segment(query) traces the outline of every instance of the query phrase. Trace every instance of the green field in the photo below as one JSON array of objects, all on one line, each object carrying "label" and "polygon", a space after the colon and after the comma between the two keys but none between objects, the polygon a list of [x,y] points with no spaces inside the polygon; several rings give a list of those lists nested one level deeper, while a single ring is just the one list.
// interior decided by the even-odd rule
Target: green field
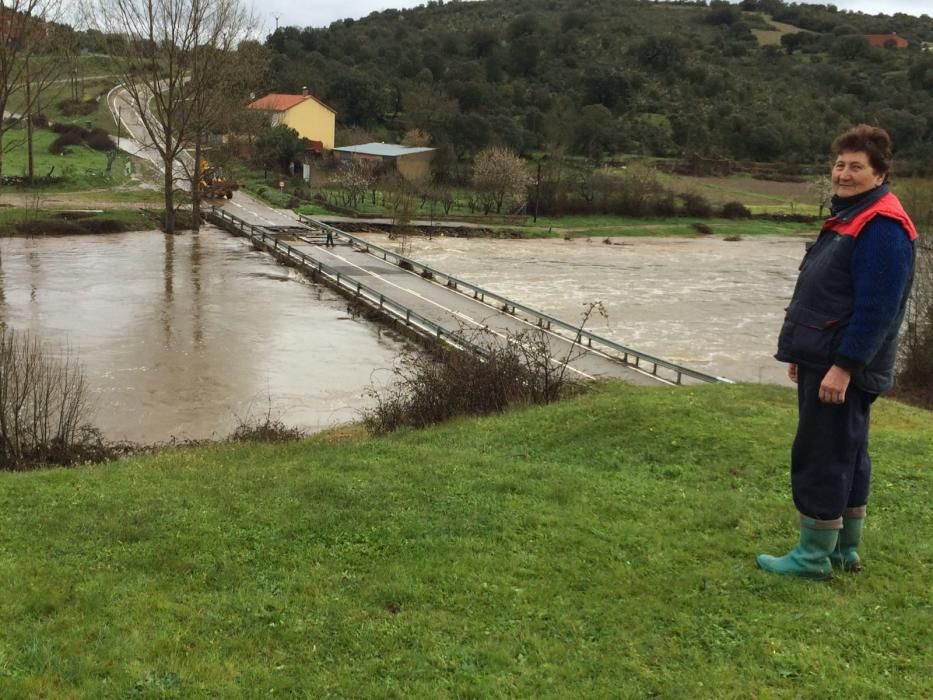
[{"label": "green field", "polygon": [[793,392],[779,387],[729,386],[645,389],[612,383],[574,401],[371,440],[348,428],[284,447],[237,444],[173,451],[97,467],[0,475],[0,697],[170,698],[309,697],[917,698],[928,696],[933,667],[933,620],[930,596],[933,414],[883,400],[876,404],[873,437],[875,487],[863,549],[866,571],[821,584],[771,576],[755,568],[756,551],[780,552],[795,542],[795,517],[788,493],[787,459],[795,412]]},{"label": "green field", "polygon": [[[41,192],[57,192],[118,187],[131,181],[124,171],[127,155],[119,154],[114,162],[109,177],[106,173],[107,152],[96,151],[83,144],[67,147],[67,154],[55,155],[47,150],[59,135],[46,129],[35,129],[33,137],[34,175],[41,178],[51,173],[53,177],[64,177],[65,181],[41,188]],[[25,176],[27,169],[27,150],[25,144],[25,130],[11,130],[4,135],[4,143],[15,147],[3,154],[3,175]],[[7,192],[12,188],[2,188]]]}]

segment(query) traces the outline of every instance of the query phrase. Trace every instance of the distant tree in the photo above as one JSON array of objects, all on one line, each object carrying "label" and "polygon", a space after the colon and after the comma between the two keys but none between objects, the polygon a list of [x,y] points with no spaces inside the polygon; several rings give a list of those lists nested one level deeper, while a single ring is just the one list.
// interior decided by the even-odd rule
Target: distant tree
[{"label": "distant tree", "polygon": [[490,200],[497,213],[501,213],[503,205],[509,199],[525,195],[530,178],[525,162],[509,149],[499,146],[493,146],[483,150],[474,158],[473,181],[475,188]]},{"label": "distant tree", "polygon": [[430,136],[418,128],[408,130],[403,137],[402,142],[403,145],[413,147],[425,147],[429,145],[431,141]]},{"label": "distant tree", "polygon": [[458,155],[462,158],[477,152],[488,144],[492,137],[492,130],[488,119],[475,113],[456,115],[447,128],[448,140],[454,147]]},{"label": "distant tree", "polygon": [[340,190],[342,197],[342,206],[354,208],[365,199],[365,195],[377,178],[377,167],[375,161],[361,160],[353,160],[340,164],[331,179],[331,183]]},{"label": "distant tree", "polygon": [[164,226],[168,233],[175,232],[175,162],[203,125],[206,106],[204,91],[215,89],[210,81],[203,78],[211,72],[205,65],[213,55],[224,54],[241,39],[249,27],[241,21],[244,15],[238,0],[92,0],[87,7],[89,21],[106,34],[121,37],[111,45],[110,53],[117,66],[120,81],[154,149],[158,152],[163,170]]},{"label": "distant tree", "polygon": [[810,180],[808,187],[815,196],[819,207],[819,218],[823,217],[824,210],[829,204],[832,193],[832,183],[830,177],[826,175],[819,175]]},{"label": "distant tree", "polygon": [[615,70],[603,71],[590,70],[583,79],[583,104],[601,104],[612,110],[629,99],[632,91],[632,85],[627,77]]},{"label": "distant tree", "polygon": [[593,159],[597,159],[616,150],[620,139],[617,124],[611,112],[604,105],[587,105],[581,110],[574,129],[574,145],[576,152]]},{"label": "distant tree", "polygon": [[264,168],[284,171],[288,169],[290,163],[302,156],[306,148],[305,140],[301,138],[296,130],[284,125],[278,125],[273,127],[267,126],[256,136],[253,146],[253,159]]},{"label": "distant tree", "polygon": [[684,62],[684,50],[679,41],[671,36],[656,36],[652,35],[647,37],[634,48],[634,54],[639,62],[648,67],[658,70],[666,71],[674,68]]},{"label": "distant tree", "polygon": [[418,129],[426,133],[432,133],[440,127],[444,127],[450,123],[459,112],[459,106],[456,100],[452,98],[436,87],[430,86],[415,86],[403,93],[401,114],[403,122],[408,129]]},{"label": "distant tree", "polygon": [[741,19],[741,11],[739,7],[724,0],[712,0],[709,11],[706,16],[706,22],[717,25],[731,25]]},{"label": "distant tree", "polygon": [[61,32],[51,22],[57,19],[59,4],[48,0],[4,0],[0,8],[0,144],[0,174],[2,170],[3,154],[24,144],[22,138],[10,138],[11,130],[23,124],[27,125],[27,133],[31,133],[30,115],[36,112],[41,99],[60,71],[64,55],[59,49],[63,48],[57,37]]},{"label": "distant tree", "polygon": [[487,27],[477,27],[470,31],[467,38],[467,44],[470,48],[473,55],[477,57],[483,57],[489,54],[492,49],[496,46],[499,40],[499,36],[494,29]]},{"label": "distant tree", "polygon": [[388,105],[388,94],[384,84],[375,77],[357,70],[353,70],[337,76],[330,86],[327,94],[328,102],[334,105],[342,122],[346,124],[366,126],[381,118]]}]

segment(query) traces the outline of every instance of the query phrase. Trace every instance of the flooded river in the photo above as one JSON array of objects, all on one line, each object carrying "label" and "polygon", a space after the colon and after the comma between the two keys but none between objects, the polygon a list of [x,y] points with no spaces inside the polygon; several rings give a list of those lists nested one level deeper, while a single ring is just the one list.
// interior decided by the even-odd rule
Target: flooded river
[{"label": "flooded river", "polygon": [[[586,304],[601,300],[609,319],[592,316],[586,328],[623,344],[699,370],[746,382],[785,383],[785,367],[773,360],[777,335],[804,250],[803,237],[757,237],[728,242],[719,237],[610,239],[611,245],[598,238],[565,240],[409,239],[411,257],[567,321],[579,322]],[[398,244],[374,234],[372,241],[391,249]]]},{"label": "flooded river", "polygon": [[[69,344],[83,363],[96,400],[95,422],[109,437],[151,442],[177,438],[223,437],[231,432],[240,417],[265,415],[271,399],[273,417],[312,430],[355,419],[368,400],[362,395],[373,379],[384,378],[401,348],[399,341],[376,325],[348,316],[342,299],[224,232],[209,227],[197,235],[166,236],[156,231],[103,236],[0,239],[0,321],[34,332],[52,345]],[[602,300],[609,319],[592,318],[587,328],[633,347],[709,372],[744,381],[785,382],[783,368],[771,359],[777,332],[803,250],[802,238],[752,238],[732,243],[717,239],[615,239],[611,246],[594,239],[528,241],[441,238],[412,240],[410,256],[568,321],[578,321],[585,303]],[[398,245],[381,235],[372,240],[391,249]]]},{"label": "flooded river", "polygon": [[0,319],[18,330],[30,330],[54,347],[69,344],[84,365],[96,401],[95,422],[109,438],[153,442],[171,439],[225,437],[241,418],[265,416],[271,405],[273,418],[312,430],[355,419],[366,401],[363,395],[375,370],[391,367],[401,345],[380,327],[348,316],[344,300],[255,250],[242,239],[210,227],[195,235],[167,236],[157,231],[114,235],[0,239]]}]

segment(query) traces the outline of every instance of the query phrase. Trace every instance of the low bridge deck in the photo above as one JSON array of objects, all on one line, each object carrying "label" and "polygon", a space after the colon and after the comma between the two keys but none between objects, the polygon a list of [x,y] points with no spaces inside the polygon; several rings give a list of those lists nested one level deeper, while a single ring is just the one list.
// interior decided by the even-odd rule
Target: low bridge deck
[{"label": "low bridge deck", "polygon": [[[701,382],[724,382],[729,380],[698,372],[629,348],[435,269],[353,235],[306,217],[295,219],[273,210],[244,215],[229,203],[211,210],[215,221],[231,231],[249,237],[256,246],[334,286],[342,293],[365,303],[423,335],[434,337],[484,355],[492,345],[518,340],[531,345],[541,339],[547,344],[552,363],[579,378],[619,378],[638,384]],[[334,247],[324,247],[328,232],[334,238]]]}]

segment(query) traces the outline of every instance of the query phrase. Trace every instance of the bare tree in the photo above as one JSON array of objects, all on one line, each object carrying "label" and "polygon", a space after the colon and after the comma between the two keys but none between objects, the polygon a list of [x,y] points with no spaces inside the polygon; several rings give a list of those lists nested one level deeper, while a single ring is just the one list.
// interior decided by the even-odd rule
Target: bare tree
[{"label": "bare tree", "polygon": [[475,157],[473,179],[475,185],[488,204],[484,208],[487,214],[493,205],[497,213],[501,213],[502,207],[507,198],[524,195],[530,178],[525,162],[508,148],[493,146],[483,150]]},{"label": "bare tree", "polygon": [[198,231],[200,224],[200,165],[203,159],[204,137],[229,125],[232,112],[245,107],[242,98],[246,96],[242,72],[264,70],[260,57],[255,52],[237,51],[237,44],[258,26],[256,18],[237,2],[230,0],[213,0],[214,12],[209,21],[209,30],[194,50],[190,85],[192,94],[192,108],[191,137],[194,147],[194,157],[187,174],[191,182],[192,204],[192,228]]},{"label": "bare tree", "polygon": [[[57,50],[60,27],[50,23],[58,18],[60,4],[49,0],[0,0],[0,118],[0,173],[2,173],[3,155],[13,149],[19,148],[31,133],[31,117],[42,95],[59,73],[61,53]],[[21,126],[25,122],[27,136],[20,138],[8,138],[10,130]],[[30,149],[29,176],[32,177],[32,162]]]},{"label": "bare tree", "polygon": [[54,463],[68,463],[79,445],[90,411],[89,394],[82,365],[70,353],[61,359],[55,357],[32,335],[16,332],[0,324],[0,469],[21,469],[31,465]]},{"label": "bare tree", "polygon": [[225,57],[250,28],[239,0],[90,0],[90,22],[107,36],[112,36],[111,55],[117,59],[124,89],[153,147],[158,153],[164,172],[165,231],[175,231],[175,164],[187,145],[208,125],[208,106],[215,104],[203,93],[214,90],[211,70],[223,65]]}]

